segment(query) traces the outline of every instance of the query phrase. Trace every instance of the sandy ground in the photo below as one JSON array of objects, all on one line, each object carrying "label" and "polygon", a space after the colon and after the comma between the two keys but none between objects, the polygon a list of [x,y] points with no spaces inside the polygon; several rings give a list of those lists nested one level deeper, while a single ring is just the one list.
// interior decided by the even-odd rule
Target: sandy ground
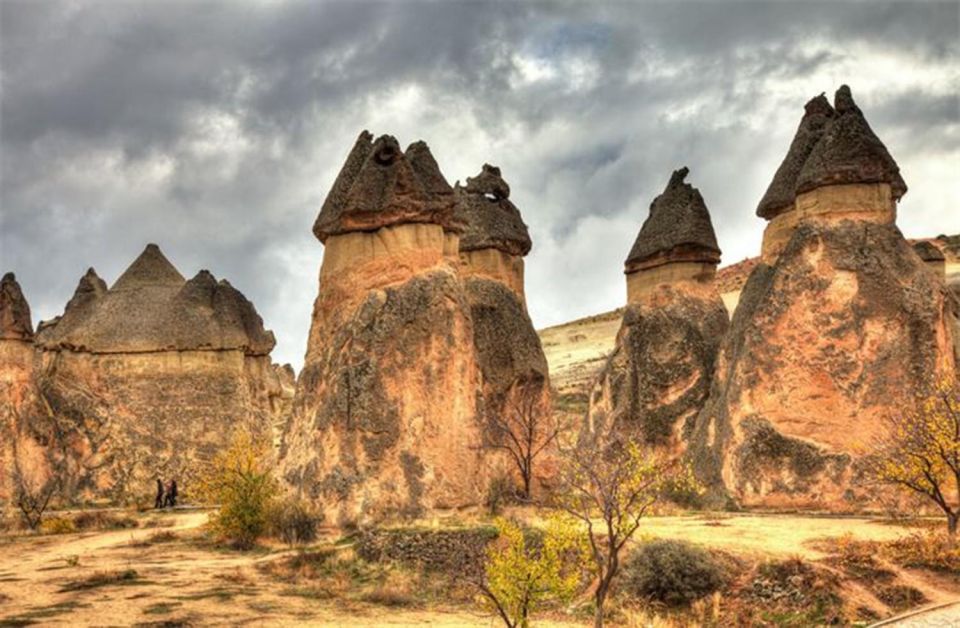
[{"label": "sandy ground", "polygon": [[[160,521],[167,527],[36,537],[0,537],[0,625],[21,625],[28,619],[44,625],[148,625],[152,622],[186,621],[193,625],[286,625],[301,624],[332,626],[496,626],[494,619],[462,607],[418,609],[395,609],[342,600],[318,599],[290,594],[290,585],[266,577],[257,568],[261,562],[282,559],[291,553],[287,549],[246,554],[209,548],[189,541],[206,519],[204,512],[188,512],[164,515],[147,515],[145,523]],[[814,540],[849,533],[860,539],[889,540],[912,531],[907,528],[854,518],[828,518],[768,515],[724,515],[719,517],[685,516],[651,518],[644,523],[642,535],[681,538],[741,554],[774,558],[800,555],[814,560],[823,555],[811,546]],[[138,580],[80,591],[61,592],[61,586],[98,572],[136,569]],[[144,547],[136,545],[161,530],[172,530],[180,537],[177,541]],[[932,588],[927,582],[917,581],[933,602],[945,602],[958,597],[955,593]],[[537,625],[576,625],[576,622],[541,622]]]}]

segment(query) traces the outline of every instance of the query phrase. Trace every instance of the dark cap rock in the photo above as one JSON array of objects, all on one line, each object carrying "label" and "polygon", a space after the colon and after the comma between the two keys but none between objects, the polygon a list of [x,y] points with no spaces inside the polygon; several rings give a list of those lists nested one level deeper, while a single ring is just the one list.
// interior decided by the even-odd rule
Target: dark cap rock
[{"label": "dark cap rock", "polygon": [[907,187],[900,174],[898,166],[884,145],[874,133],[853,98],[849,87],[843,84],[836,94],[834,104],[836,115],[827,126],[805,162],[798,177],[795,192],[799,194],[821,187],[842,184],[873,183],[890,183],[894,199],[899,199],[906,193]]},{"label": "dark cap rock", "polygon": [[821,94],[806,103],[805,112],[785,157],[776,172],[757,208],[757,215],[768,220],[785,211],[793,208],[797,179],[812,150],[822,136],[828,124],[837,114],[825,96]]},{"label": "dark cap rock", "polygon": [[32,341],[34,334],[29,306],[15,277],[14,273],[8,271],[0,281],[0,340],[15,340]]},{"label": "dark cap rock", "polygon": [[530,250],[532,245],[528,230],[517,207],[509,200],[510,187],[502,178],[500,169],[485,163],[477,177],[468,177],[465,186],[457,185],[455,189],[456,202],[455,217],[464,227],[459,246],[461,251],[469,251],[487,248],[494,248],[512,255],[525,256]]},{"label": "dark cap rock", "polygon": [[717,243],[709,212],[699,191],[684,180],[689,170],[685,167],[673,172],[665,191],[651,202],[649,214],[640,231],[625,263],[625,271],[629,273],[644,267],[650,267],[673,261],[700,261],[710,263],[719,263],[721,252]]},{"label": "dark cap rock", "polygon": [[372,231],[387,226],[412,223],[434,223],[452,231],[460,230],[453,216],[454,195],[453,190],[442,174],[427,145],[423,142],[414,142],[404,154],[394,136],[383,135],[374,141],[370,132],[362,131],[326,198],[313,227],[314,235],[324,243],[329,236],[358,231]]}]

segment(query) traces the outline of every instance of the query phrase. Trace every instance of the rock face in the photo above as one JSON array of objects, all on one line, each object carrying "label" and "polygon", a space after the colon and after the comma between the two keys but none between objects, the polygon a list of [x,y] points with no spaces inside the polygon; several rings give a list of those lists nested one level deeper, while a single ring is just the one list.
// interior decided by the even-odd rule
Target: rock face
[{"label": "rock face", "polygon": [[893,223],[896,200],[906,189],[890,156],[872,132],[844,86],[837,94],[835,112],[801,169],[795,185],[795,206],[772,220],[792,213],[797,219],[781,252],[764,257],[749,277],[721,350],[709,399],[698,418],[690,449],[696,471],[718,501],[726,497],[746,506],[820,508],[851,511],[877,500],[876,484],[865,482],[857,462],[858,451],[880,430],[882,417],[911,405],[913,397],[939,376],[953,376],[957,370],[952,346],[952,306],[941,283],[929,272]]},{"label": "rock face", "polygon": [[38,391],[48,412],[29,418],[36,422],[52,422],[57,436],[49,445],[66,501],[105,500],[115,502],[150,496],[155,476],[176,477],[186,493],[201,461],[225,445],[237,427],[270,437],[273,418],[280,410],[282,390],[269,356],[274,340],[251,303],[225,280],[217,281],[207,270],[186,281],[154,244],[150,244],[109,289],[91,268],[81,279],[62,316],[41,326],[36,341],[39,350]]},{"label": "rock face", "polygon": [[359,138],[324,203],[313,231],[325,246],[304,367],[298,377],[293,413],[281,446],[281,468],[285,478],[306,497],[320,501],[330,521],[353,522],[398,515],[418,515],[426,509],[456,507],[479,503],[487,484],[482,447],[482,381],[474,347],[474,334],[468,298],[456,269],[459,225],[454,215],[454,195],[425,144],[418,142],[401,153],[395,139],[385,135],[375,141],[366,131]]},{"label": "rock face", "polygon": [[920,241],[913,244],[913,248],[918,256],[937,278],[942,281],[946,281],[946,259],[944,253],[934,245],[927,241]]},{"label": "rock face", "polygon": [[6,273],[0,281],[0,512],[14,497],[15,490],[13,478],[15,469],[19,464],[18,455],[27,453],[27,446],[20,443],[20,415],[35,403],[35,393],[33,377],[34,366],[33,329],[29,306],[13,273]]},{"label": "rock face", "polygon": [[[541,435],[549,434],[553,428],[551,415],[550,388],[547,362],[540,341],[527,312],[523,286],[523,257],[531,250],[531,239],[517,207],[509,200],[510,188],[502,178],[499,168],[485,164],[477,177],[467,179],[465,187],[456,186],[456,219],[465,226],[459,248],[462,274],[473,323],[474,345],[482,376],[487,430],[483,437],[495,444],[509,438],[502,430],[509,425],[517,435],[523,422],[540,421]],[[546,471],[538,476],[541,484],[549,473],[552,448],[548,446],[540,460],[545,463],[534,466]]]},{"label": "rock face", "polygon": [[720,255],[708,210],[698,190],[685,182],[686,168],[674,172],[664,192],[655,199],[626,262],[628,302],[614,348],[591,393],[585,433],[595,437],[629,439],[679,452],[709,391],[719,344],[728,324],[728,314],[713,279]]}]

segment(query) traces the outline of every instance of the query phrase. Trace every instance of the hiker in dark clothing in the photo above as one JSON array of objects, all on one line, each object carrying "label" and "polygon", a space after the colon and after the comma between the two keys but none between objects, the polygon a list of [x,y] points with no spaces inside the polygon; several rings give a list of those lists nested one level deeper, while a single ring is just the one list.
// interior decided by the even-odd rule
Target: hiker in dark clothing
[{"label": "hiker in dark clothing", "polygon": [[162,480],[158,477],[156,481],[157,487],[157,492],[155,500],[155,509],[159,509],[163,508],[164,504],[164,488]]},{"label": "hiker in dark clothing", "polygon": [[176,480],[172,479],[168,485],[166,493],[166,505],[172,508],[176,506],[177,492],[178,491],[177,486]]}]

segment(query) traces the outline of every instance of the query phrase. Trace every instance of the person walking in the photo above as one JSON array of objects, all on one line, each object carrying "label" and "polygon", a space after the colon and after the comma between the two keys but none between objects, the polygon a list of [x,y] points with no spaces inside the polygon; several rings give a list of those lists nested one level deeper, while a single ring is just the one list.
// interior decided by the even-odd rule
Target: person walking
[{"label": "person walking", "polygon": [[155,501],[155,509],[159,509],[163,508],[164,504],[164,496],[165,492],[163,483],[161,478],[158,475],[156,482],[157,491]]},{"label": "person walking", "polygon": [[167,488],[166,499],[166,504],[172,508],[176,506],[176,502],[178,491],[177,487],[177,483],[175,479],[171,479],[171,480]]}]

